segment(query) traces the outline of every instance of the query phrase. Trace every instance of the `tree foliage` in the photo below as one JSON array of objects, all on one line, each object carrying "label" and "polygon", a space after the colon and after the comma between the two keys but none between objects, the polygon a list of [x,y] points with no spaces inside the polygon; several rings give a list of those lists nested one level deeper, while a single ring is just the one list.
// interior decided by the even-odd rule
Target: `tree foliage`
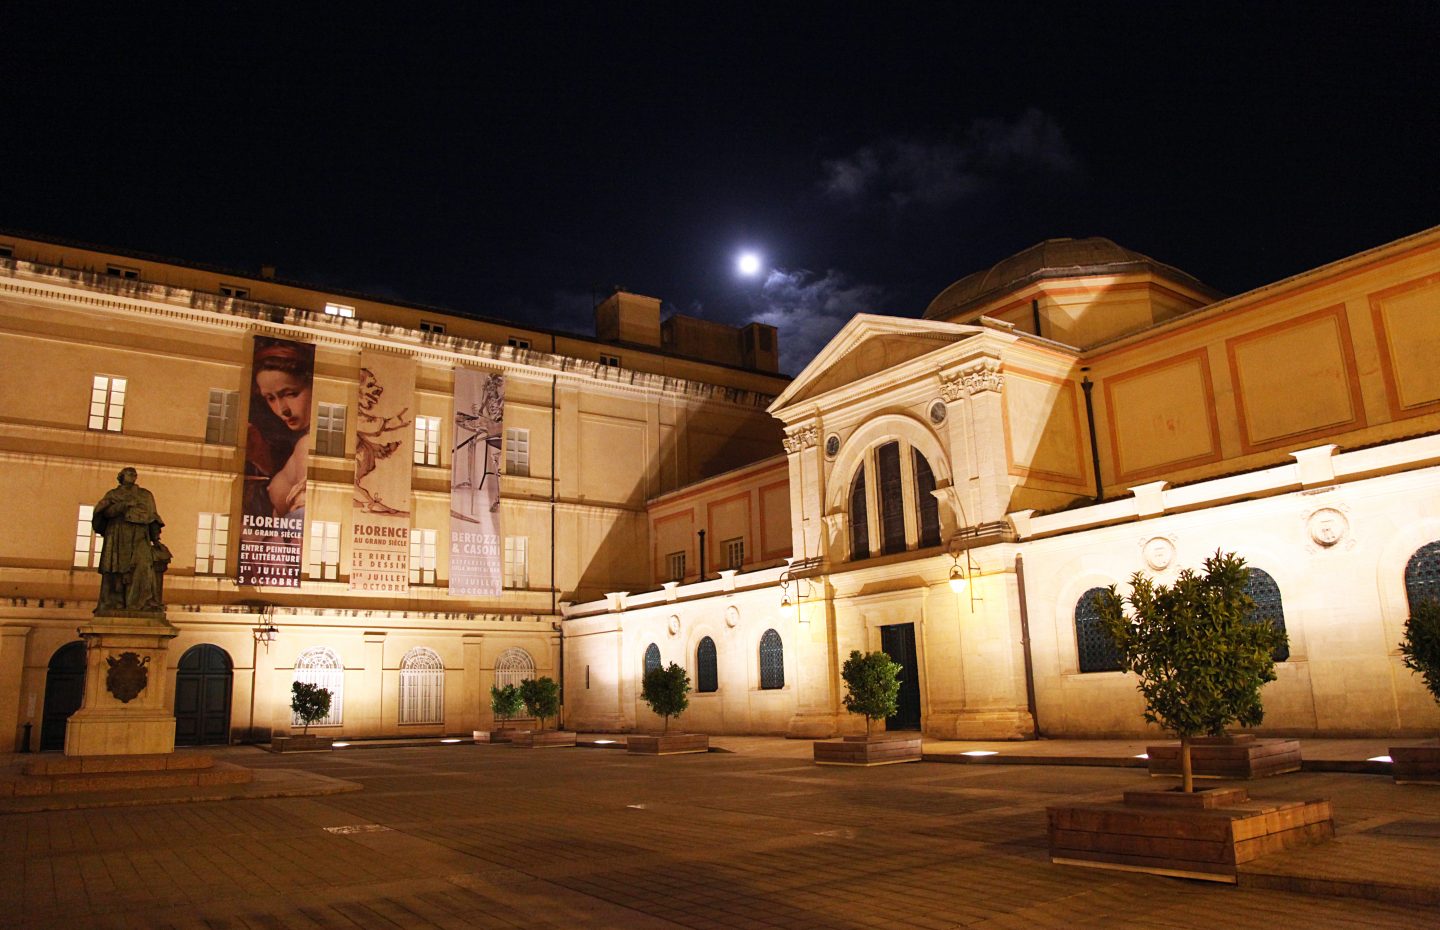
[{"label": "tree foliage", "polygon": [[302,732],[308,736],[308,726],[325,717],[330,711],[332,696],[328,689],[312,683],[296,681],[292,683],[292,693],[291,708],[295,715],[301,719],[303,724]]},{"label": "tree foliage", "polygon": [[1172,587],[1154,583],[1138,571],[1132,578],[1132,596],[1122,599],[1114,586],[1097,596],[1096,605],[1103,627],[1115,642],[1124,669],[1140,677],[1138,687],[1146,702],[1145,719],[1172,731],[1184,739],[1201,734],[1220,736],[1227,725],[1256,726],[1264,719],[1260,688],[1275,678],[1273,653],[1286,643],[1285,633],[1269,622],[1253,620],[1254,603],[1245,590],[1249,571],[1240,557],[1218,551],[1204,562],[1203,574],[1188,568],[1180,573]]},{"label": "tree foliage", "polygon": [[854,649],[844,663],[841,674],[846,686],[844,705],[848,712],[863,715],[866,720],[866,733],[870,733],[872,720],[891,717],[898,710],[899,677],[902,667],[881,650],[863,654]]},{"label": "tree foliage", "polygon": [[668,667],[650,669],[643,676],[641,696],[654,712],[664,718],[664,730],[668,733],[668,721],[673,716],[678,717],[689,705],[688,694],[691,689],[691,682],[684,668],[671,661]]},{"label": "tree foliage", "polygon": [[497,720],[516,716],[522,708],[523,702],[519,688],[513,684],[507,684],[502,687],[493,685],[490,690],[492,713]]},{"label": "tree foliage", "polygon": [[528,679],[521,682],[519,689],[521,699],[528,713],[538,719],[542,730],[546,719],[557,715],[559,708],[559,685],[553,678],[546,676],[535,679]]},{"label": "tree foliage", "polygon": [[1427,688],[1435,699],[1440,702],[1440,601],[1432,598],[1416,604],[1406,622],[1404,639],[1399,645],[1406,667],[1421,675]]}]

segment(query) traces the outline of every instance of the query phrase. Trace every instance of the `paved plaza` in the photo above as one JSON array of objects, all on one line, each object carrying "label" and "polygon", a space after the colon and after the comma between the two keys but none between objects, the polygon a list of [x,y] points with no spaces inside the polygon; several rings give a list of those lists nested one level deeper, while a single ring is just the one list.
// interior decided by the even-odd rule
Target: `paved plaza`
[{"label": "paved plaza", "polygon": [[[220,750],[220,757],[267,772],[293,768],[363,786],[362,790],[324,796],[129,806],[0,815],[0,923],[7,927],[346,928],[357,927],[746,928],[1305,927],[1435,928],[1438,908],[1241,885],[1237,887],[1051,865],[1046,855],[1045,806],[1061,802],[1112,799],[1120,790],[1153,785],[1142,770],[1090,766],[913,764],[861,769],[814,766],[807,742],[716,738],[729,751],[659,759],[594,748],[533,750],[459,744],[275,756],[250,747]],[[1398,787],[1379,776],[1306,772],[1251,785],[1252,795],[1333,798],[1341,853],[1386,861],[1399,871],[1440,851],[1440,788]],[[1305,868],[1316,875],[1340,859],[1333,849]]]}]

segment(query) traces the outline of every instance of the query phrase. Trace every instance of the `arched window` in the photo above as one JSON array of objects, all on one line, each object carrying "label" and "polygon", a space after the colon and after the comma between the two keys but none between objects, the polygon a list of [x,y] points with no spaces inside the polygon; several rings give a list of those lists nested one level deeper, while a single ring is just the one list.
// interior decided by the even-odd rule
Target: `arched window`
[{"label": "arched window", "polygon": [[937,546],[941,544],[941,534],[939,516],[939,502],[934,493],[936,486],[934,475],[927,461],[918,449],[912,449],[913,462],[915,477],[915,487],[919,544],[921,548]]},{"label": "arched window", "polygon": [[713,639],[707,636],[699,642],[696,653],[697,673],[697,692],[702,693],[718,692],[717,650]]},{"label": "arched window", "polygon": [[657,644],[651,643],[646,649],[644,657],[643,671],[647,673],[652,670],[657,670],[662,667],[661,654]]},{"label": "arched window", "polygon": [[[495,664],[495,686],[502,688],[508,685],[519,686],[521,682],[535,677],[535,663],[529,653],[517,646],[504,650],[497,658]],[[512,719],[510,716],[496,719]]]},{"label": "arched window", "polygon": [[759,648],[760,680],[760,688],[767,690],[784,688],[785,683],[784,677],[783,648],[781,638],[775,629],[767,629],[761,638]]},{"label": "arched window", "polygon": [[1075,609],[1075,627],[1080,673],[1121,671],[1122,667],[1118,652],[1112,639],[1102,628],[1096,603],[1097,595],[1108,592],[1106,588],[1096,587],[1086,591],[1078,600]]},{"label": "arched window", "polygon": [[1405,584],[1408,606],[1412,613],[1420,602],[1430,599],[1440,600],[1440,539],[1426,544],[1414,553],[1407,564],[1405,571]]},{"label": "arched window", "polygon": [[867,559],[870,555],[865,477],[865,470],[863,466],[857,470],[851,487],[850,498],[851,560]]},{"label": "arched window", "polygon": [[415,647],[408,651],[401,660],[399,674],[399,724],[444,724],[444,666],[438,654],[426,647]]},{"label": "arched window", "polygon": [[[327,647],[319,646],[304,650],[296,660],[293,681],[317,685],[328,690],[332,696],[328,715],[312,724],[312,726],[340,726],[343,721],[343,704],[344,668],[336,653]],[[305,723],[297,716],[292,714],[292,726],[300,727]]]},{"label": "arched window", "polygon": [[[1267,621],[1284,634],[1286,628],[1280,591],[1272,576],[1260,569],[1250,567],[1245,591],[1255,603],[1255,608],[1249,618],[1252,622]],[[1290,652],[1288,642],[1275,650],[1273,654],[1274,661],[1281,662],[1288,660]]]},{"label": "arched window", "polygon": [[876,449],[877,476],[877,487],[880,500],[880,511],[882,554],[888,554],[906,551],[906,542],[903,492],[901,473],[900,446],[898,442],[889,442]]}]

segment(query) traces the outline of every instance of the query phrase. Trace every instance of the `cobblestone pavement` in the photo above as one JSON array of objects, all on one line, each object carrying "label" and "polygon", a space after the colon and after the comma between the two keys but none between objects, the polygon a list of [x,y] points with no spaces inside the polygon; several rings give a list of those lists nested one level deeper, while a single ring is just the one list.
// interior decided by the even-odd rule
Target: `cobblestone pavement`
[{"label": "cobblestone pavement", "polygon": [[[789,744],[771,755],[748,743],[737,752],[657,758],[599,749],[520,749],[464,745],[275,756],[248,749],[226,750],[223,758],[258,768],[295,767],[363,784],[364,791],[333,796],[14,814],[0,819],[0,923],[7,927],[270,928],[432,927],[789,928],[1269,927],[1436,927],[1437,909],[1055,866],[1047,860],[1044,807],[1065,801],[1112,799],[1119,790],[1152,784],[1142,771],[1088,767],[905,765],[858,769],[813,766]],[[1251,794],[1331,796],[1342,831],[1407,816],[1407,805],[1436,806],[1436,795],[1395,794],[1395,786],[1372,776],[1301,774],[1273,780]]]}]

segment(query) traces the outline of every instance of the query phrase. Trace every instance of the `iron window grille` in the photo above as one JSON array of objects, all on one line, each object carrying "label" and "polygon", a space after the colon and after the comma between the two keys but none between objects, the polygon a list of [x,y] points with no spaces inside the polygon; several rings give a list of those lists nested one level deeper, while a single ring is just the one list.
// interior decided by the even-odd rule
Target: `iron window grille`
[{"label": "iron window grille", "polygon": [[1075,607],[1075,629],[1080,673],[1122,671],[1120,656],[1113,640],[1103,628],[1097,608],[1097,596],[1107,592],[1106,588],[1094,587],[1082,594]]},{"label": "iron window grille", "polygon": [[1418,605],[1425,600],[1440,600],[1440,539],[1426,544],[1418,549],[1408,561],[1405,571],[1404,580],[1408,606],[1412,614]]},{"label": "iron window grille", "polygon": [[702,638],[697,648],[696,658],[697,662],[697,693],[710,693],[718,691],[718,671],[717,652],[715,644],[712,638],[707,636]]},{"label": "iron window grille", "polygon": [[760,686],[762,690],[784,689],[785,682],[783,660],[783,646],[781,638],[775,629],[767,629],[762,636],[759,644]]}]

